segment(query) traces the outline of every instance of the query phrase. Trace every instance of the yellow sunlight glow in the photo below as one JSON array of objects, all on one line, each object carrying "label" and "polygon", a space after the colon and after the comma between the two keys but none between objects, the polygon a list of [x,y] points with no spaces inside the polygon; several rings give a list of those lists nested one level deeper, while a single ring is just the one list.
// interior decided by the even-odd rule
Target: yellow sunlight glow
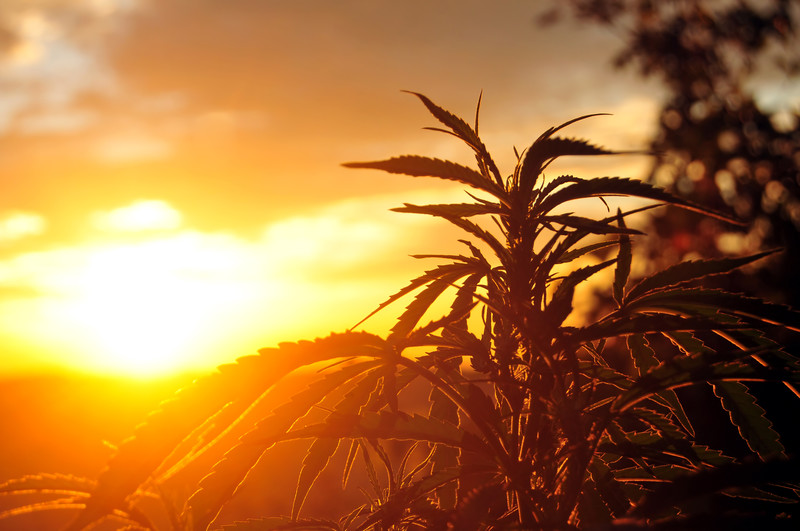
[{"label": "yellow sunlight glow", "polygon": [[[0,288],[8,289],[10,296],[0,302],[0,338],[9,348],[9,370],[53,369],[143,377],[185,371],[204,371],[282,341],[309,339],[351,327],[408,280],[408,275],[425,266],[407,256],[412,249],[429,250],[442,233],[428,229],[430,220],[419,216],[404,216],[387,210],[398,201],[387,195],[333,203],[310,215],[280,219],[266,225],[260,235],[248,238],[231,232],[206,232],[186,227],[181,212],[163,200],[142,200],[91,215],[88,238],[74,245],[24,253],[0,260]],[[24,225],[12,214],[14,230],[6,227],[7,237],[30,235],[46,230],[47,221],[28,214]],[[388,329],[393,319],[391,311],[375,317],[359,328],[377,332]],[[450,196],[420,192],[417,202],[443,202]]]},{"label": "yellow sunlight glow", "polygon": [[70,309],[74,323],[87,332],[87,339],[92,343],[90,351],[100,353],[102,357],[96,360],[97,365],[112,365],[112,369],[135,375],[165,372],[190,365],[192,356],[207,338],[208,330],[226,317],[219,312],[226,304],[244,296],[235,285],[215,286],[192,276],[191,271],[183,271],[181,266],[203,258],[202,253],[189,246],[177,246],[168,239],[99,250],[94,253],[84,270]]},{"label": "yellow sunlight glow", "polygon": [[[218,363],[213,353],[226,360],[252,351],[244,349],[257,333],[244,316],[254,317],[256,302],[277,298],[281,289],[259,262],[259,256],[253,252],[254,245],[230,234],[200,232],[182,227],[182,214],[166,202],[158,200],[141,200],[119,208],[94,214],[89,218],[96,235],[80,245],[30,253],[0,262],[0,284],[19,287],[21,296],[2,302],[0,334],[21,351],[38,356],[41,363],[92,372],[145,376],[188,370],[205,370]],[[0,240],[40,232],[45,222],[32,215],[13,214],[0,221]]]},{"label": "yellow sunlight glow", "polygon": [[106,213],[99,213],[94,216],[94,223],[97,227],[108,231],[133,232],[155,230],[164,230],[177,229],[181,224],[182,218],[181,214],[167,203],[160,200],[142,200]]},{"label": "yellow sunlight glow", "polygon": [[46,222],[42,217],[35,214],[17,212],[0,219],[0,241],[7,240],[15,240],[29,236],[41,234],[45,230]]}]

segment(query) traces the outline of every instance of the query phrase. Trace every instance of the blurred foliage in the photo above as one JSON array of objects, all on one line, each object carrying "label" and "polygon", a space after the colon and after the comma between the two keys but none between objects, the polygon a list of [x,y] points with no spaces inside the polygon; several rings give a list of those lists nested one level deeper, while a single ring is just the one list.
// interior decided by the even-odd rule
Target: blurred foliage
[{"label": "blurred foliage", "polygon": [[656,237],[651,243],[651,259],[656,262],[684,259],[695,252],[707,257],[732,252],[749,252],[780,246],[786,250],[752,275],[738,276],[731,287],[797,305],[800,300],[800,283],[786,282],[800,270],[800,112],[797,101],[778,105],[757,94],[767,83],[775,100],[800,87],[800,40],[796,29],[800,19],[800,4],[789,0],[738,1],[670,0],[566,0],[541,16],[542,24],[554,24],[567,12],[581,21],[606,26],[619,35],[625,43],[613,62],[616,67],[634,67],[645,78],[659,78],[669,91],[659,117],[658,131],[650,146],[657,155],[647,180],[690,200],[736,215],[747,222],[739,231],[714,221],[668,210],[653,220]]}]

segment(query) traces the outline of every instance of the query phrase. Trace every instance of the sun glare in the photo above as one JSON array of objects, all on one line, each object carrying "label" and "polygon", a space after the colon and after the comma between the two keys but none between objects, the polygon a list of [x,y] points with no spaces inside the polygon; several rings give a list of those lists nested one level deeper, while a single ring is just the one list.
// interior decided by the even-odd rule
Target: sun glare
[{"label": "sun glare", "polygon": [[[0,335],[21,352],[27,352],[27,363],[97,373],[111,373],[142,377],[185,371],[207,370],[221,362],[250,351],[259,331],[247,319],[263,313],[263,303],[284,296],[282,288],[262,265],[255,244],[231,234],[201,232],[182,227],[182,214],[167,202],[158,200],[140,200],[119,208],[93,214],[90,219],[94,231],[82,245],[23,254],[0,263],[0,284],[14,287],[20,295],[0,305]],[[15,214],[0,221],[0,239],[41,232],[44,221],[27,214]]]},{"label": "sun glare", "polygon": [[[0,285],[14,295],[0,302],[0,338],[17,353],[8,360],[14,370],[62,370],[144,377],[187,371],[205,371],[279,342],[323,336],[353,326],[389,292],[406,281],[406,273],[386,257],[406,253],[411,244],[401,234],[432,234],[421,228],[422,218],[398,218],[386,207],[396,203],[386,196],[335,203],[312,215],[279,220],[266,226],[260,236],[248,238],[231,232],[206,232],[186,227],[182,213],[164,200],[147,199],[90,215],[86,239],[74,245],[24,253],[0,261]],[[46,220],[29,214],[16,214],[0,219],[0,239],[36,235],[47,229]],[[372,318],[365,329],[380,331],[391,327],[391,313]],[[414,245],[426,246],[416,238]]]},{"label": "sun glare", "polygon": [[163,267],[171,262],[170,250],[158,245],[141,244],[136,246],[98,251],[88,264],[72,308],[73,318],[87,330],[92,331],[88,336],[95,345],[93,350],[104,353],[103,358],[96,361],[102,364],[109,363],[128,373],[140,374],[167,371],[188,360],[178,359],[187,356],[194,338],[207,326],[208,306],[198,299],[198,287],[173,267]]},{"label": "sun glare", "polygon": [[117,208],[109,212],[98,213],[93,216],[94,225],[104,231],[121,232],[137,232],[157,230],[169,230],[178,228],[182,221],[181,213],[162,200],[141,200],[124,207]]},{"label": "sun glare", "polygon": [[204,344],[209,342],[215,330],[224,331],[231,318],[230,312],[247,299],[246,288],[233,282],[216,282],[203,277],[205,251],[187,238],[173,237],[97,248],[92,251],[75,276],[63,306],[65,321],[73,327],[74,337],[92,357],[86,364],[93,370],[143,376],[196,368],[203,365]]}]

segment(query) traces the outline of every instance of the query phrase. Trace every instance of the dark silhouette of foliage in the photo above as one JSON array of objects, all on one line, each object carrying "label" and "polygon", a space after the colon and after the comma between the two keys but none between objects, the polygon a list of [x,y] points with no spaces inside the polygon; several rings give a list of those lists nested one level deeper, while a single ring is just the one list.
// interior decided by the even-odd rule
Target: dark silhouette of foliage
[{"label": "dark silhouette of foliage", "polygon": [[[96,481],[62,476],[32,476],[0,485],[0,495],[39,495],[42,500],[2,514],[0,518],[26,518],[46,509],[80,510],[67,529],[83,530],[102,520],[116,519],[124,529],[157,529],[148,500],[161,500],[167,528],[243,530],[296,529],[710,529],[717,523],[788,527],[797,524],[793,508],[798,501],[797,457],[789,454],[749,387],[757,382],[787,389],[786,408],[797,407],[800,362],[788,344],[771,340],[778,329],[794,339],[800,328],[800,315],[788,307],[697,284],[762,259],[769,253],[680,263],[637,281],[630,279],[637,231],[628,226],[629,217],[651,208],[620,209],[598,219],[565,212],[565,205],[615,196],[634,197],[695,212],[701,207],[646,183],[622,178],[545,177],[543,172],[556,157],[607,154],[612,151],[557,135],[567,124],[547,130],[520,156],[512,174],[503,177],[473,127],[420,94],[416,95],[447,131],[466,143],[475,153],[477,169],[431,158],[406,156],[345,166],[457,181],[470,187],[466,204],[406,205],[396,210],[438,217],[465,231],[464,254],[419,256],[439,261],[379,306],[411,298],[386,338],[353,330],[310,342],[285,343],[225,366],[181,391],[155,411],[120,448]],[[283,441],[308,441],[289,513],[240,522],[223,522],[222,511],[244,486],[260,460]],[[737,459],[696,440],[691,403],[680,399],[679,389],[711,385],[725,415],[750,451]],[[364,472],[363,499],[331,516],[306,516],[305,502],[311,489],[334,487],[321,481],[321,473],[339,465],[346,486],[359,466]],[[611,275],[606,287],[615,302],[607,314],[583,323],[572,314],[577,289],[605,272]],[[285,401],[272,395],[285,376],[307,368],[307,386]],[[172,481],[183,476],[192,489],[182,498]],[[715,219],[733,221],[728,216],[705,209]],[[419,401],[420,388],[427,391],[427,401]]]},{"label": "dark silhouette of foliage", "polygon": [[718,223],[668,211],[653,219],[657,238],[652,241],[651,260],[658,261],[667,249],[679,259],[691,252],[713,257],[735,247],[750,252],[780,246],[786,251],[772,258],[758,275],[729,277],[727,286],[796,305],[800,302],[800,285],[783,281],[800,270],[800,114],[797,108],[772,109],[759,106],[748,84],[768,75],[774,84],[787,86],[800,75],[800,44],[797,31],[800,10],[793,0],[738,1],[726,2],[703,0],[570,0],[560,3],[542,17],[545,23],[554,23],[565,8],[579,19],[608,27],[621,36],[625,44],[615,60],[616,67],[634,66],[642,76],[660,79],[668,90],[668,99],[664,102],[652,148],[658,155],[647,179],[691,201],[734,214],[749,223],[738,231]]}]

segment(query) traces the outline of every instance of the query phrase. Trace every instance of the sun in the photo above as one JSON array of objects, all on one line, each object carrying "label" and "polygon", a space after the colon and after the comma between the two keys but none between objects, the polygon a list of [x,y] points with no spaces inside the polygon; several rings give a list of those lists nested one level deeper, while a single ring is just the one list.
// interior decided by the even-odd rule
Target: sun
[{"label": "sun", "polygon": [[185,235],[173,237],[157,238],[131,243],[100,246],[90,252],[77,275],[68,300],[64,300],[69,322],[80,342],[93,359],[85,361],[93,371],[119,373],[131,376],[149,376],[203,367],[209,344],[229,330],[247,309],[252,293],[245,284],[214,274],[212,270],[224,256],[213,256],[200,239]]},{"label": "sun", "polygon": [[[227,232],[204,232],[184,226],[181,212],[163,200],[143,199],[112,210],[92,212],[88,217],[91,222],[83,239],[71,245],[24,253],[0,262],[0,285],[14,286],[18,295],[0,301],[0,336],[9,354],[9,362],[17,370],[26,371],[35,366],[47,370],[146,377],[186,371],[206,371],[236,355],[260,346],[264,327],[254,326],[255,316],[266,317],[264,307],[277,307],[276,296],[286,300],[286,290],[267,266],[258,242]],[[44,231],[44,221],[23,212],[1,221],[0,236],[12,239]]]}]

